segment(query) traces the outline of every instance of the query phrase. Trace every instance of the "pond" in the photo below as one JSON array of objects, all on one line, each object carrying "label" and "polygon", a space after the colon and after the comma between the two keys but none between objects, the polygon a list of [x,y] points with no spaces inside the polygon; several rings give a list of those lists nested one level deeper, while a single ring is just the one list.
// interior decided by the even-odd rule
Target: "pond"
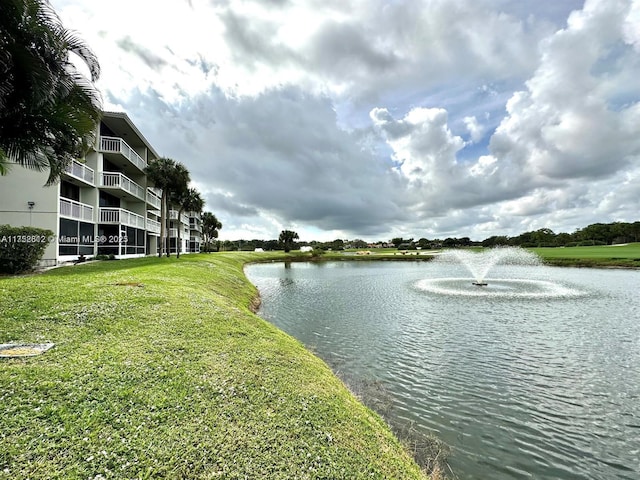
[{"label": "pond", "polygon": [[346,380],[379,382],[388,394],[390,406],[383,414],[391,425],[410,422],[419,432],[432,432],[452,447],[449,464],[459,479],[640,479],[640,297],[640,271],[540,267],[497,267],[487,276],[488,287],[474,287],[465,269],[434,262],[327,262],[323,263],[279,263],[248,265],[245,274],[259,289],[263,304],[258,314],[304,343]]}]

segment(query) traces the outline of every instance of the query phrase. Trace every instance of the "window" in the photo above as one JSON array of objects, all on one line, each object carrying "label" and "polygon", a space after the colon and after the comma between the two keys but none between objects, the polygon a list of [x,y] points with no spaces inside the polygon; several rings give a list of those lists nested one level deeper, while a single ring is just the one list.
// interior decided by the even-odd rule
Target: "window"
[{"label": "window", "polygon": [[69,199],[77,201],[81,200],[80,199],[80,189],[79,187],[68,182],[63,180],[60,185],[60,196]]},{"label": "window", "polygon": [[104,191],[100,191],[99,198],[99,207],[116,208],[120,208],[120,199]]}]

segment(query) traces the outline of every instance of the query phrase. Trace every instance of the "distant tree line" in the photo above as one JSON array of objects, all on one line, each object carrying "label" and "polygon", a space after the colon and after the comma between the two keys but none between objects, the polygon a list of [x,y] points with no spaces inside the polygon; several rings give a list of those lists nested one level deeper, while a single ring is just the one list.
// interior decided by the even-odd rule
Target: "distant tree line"
[{"label": "distant tree line", "polygon": [[523,233],[515,237],[493,236],[482,241],[481,246],[488,247],[503,245],[508,245],[526,247],[561,247],[607,245],[636,242],[640,241],[640,221],[631,223],[615,222],[606,224],[600,223],[595,223],[571,233],[555,233],[547,228]]},{"label": "distant tree line", "polygon": [[480,241],[472,241],[469,237],[438,239],[431,240],[422,238],[416,242],[411,239],[393,238],[392,243],[399,248],[405,247],[412,248],[446,248],[476,246],[490,247],[501,246],[538,247],[564,247],[583,246],[606,245],[636,242],[640,241],[640,221],[635,223],[615,222],[607,224],[597,223],[589,225],[572,233],[556,233],[547,228],[522,233],[515,237],[503,236],[492,236]]},{"label": "distant tree line", "polygon": [[403,250],[452,248],[478,246],[486,247],[505,246],[536,247],[562,247],[607,245],[625,243],[640,242],[640,221],[631,223],[615,222],[606,224],[600,223],[591,224],[572,233],[554,233],[551,229],[545,228],[520,234],[514,237],[504,236],[492,236],[480,241],[473,241],[469,237],[436,239],[421,238],[417,241],[413,238],[395,237],[390,242],[382,241],[371,243],[360,239],[350,240],[337,239],[332,241],[324,242],[313,241],[309,242],[296,242],[297,236],[296,232],[282,231],[280,240],[240,240],[220,242],[222,250],[239,250],[252,251],[257,248],[261,248],[265,250],[280,250],[284,249],[282,233],[296,234],[286,247],[291,250],[297,250],[303,245],[307,245],[319,250],[327,250],[338,251],[350,248],[360,249],[378,247],[393,247]]}]

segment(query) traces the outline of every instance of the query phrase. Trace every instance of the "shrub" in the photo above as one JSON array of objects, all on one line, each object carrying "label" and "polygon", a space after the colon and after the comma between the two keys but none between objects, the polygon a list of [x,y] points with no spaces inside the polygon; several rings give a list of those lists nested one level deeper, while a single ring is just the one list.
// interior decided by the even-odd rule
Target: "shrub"
[{"label": "shrub", "polygon": [[50,241],[54,233],[50,230],[32,227],[13,227],[9,225],[0,225],[0,273],[16,274],[33,270],[37,265]]}]

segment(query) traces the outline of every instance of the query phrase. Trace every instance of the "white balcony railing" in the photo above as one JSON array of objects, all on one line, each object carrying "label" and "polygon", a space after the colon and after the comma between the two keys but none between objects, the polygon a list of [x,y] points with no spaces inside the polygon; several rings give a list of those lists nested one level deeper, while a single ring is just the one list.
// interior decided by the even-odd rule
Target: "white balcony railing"
[{"label": "white balcony railing", "polygon": [[[183,212],[180,216],[180,221],[182,224],[189,225],[190,223],[189,217],[185,214]],[[178,211],[174,210],[170,210],[169,212],[169,216],[171,220],[177,220],[178,218]]]},{"label": "white balcony railing", "polygon": [[129,226],[142,229],[146,229],[146,219],[142,216],[124,209],[116,208],[99,208],[99,223],[110,224],[117,224]]},{"label": "white balcony railing", "polygon": [[160,209],[161,203],[161,195],[162,194],[158,195],[155,190],[157,189],[147,188],[146,197],[146,202],[157,209]]},{"label": "white balcony railing", "polygon": [[144,201],[146,197],[144,188],[121,173],[103,172],[101,175],[101,182],[99,186],[109,188],[117,188],[125,191]]},{"label": "white balcony railing", "polygon": [[87,183],[94,185],[94,170],[82,163],[73,160],[70,164],[65,167],[66,173]]},{"label": "white balcony railing", "polygon": [[100,138],[100,148],[102,152],[117,153],[121,154],[126,158],[140,170],[143,171],[147,166],[147,162],[128,145],[123,139],[115,137],[108,137],[104,136]]},{"label": "white balcony railing", "polygon": [[160,234],[161,228],[161,223],[150,219],[146,219],[146,230],[152,233]]},{"label": "white balcony railing", "polygon": [[[182,229],[180,232],[180,238],[184,240],[190,238],[190,233],[187,229]],[[168,236],[170,237],[177,238],[178,234],[178,228],[169,228],[168,231]]]},{"label": "white balcony railing", "polygon": [[60,208],[60,216],[88,222],[94,222],[93,213],[93,207],[76,201],[64,198],[60,198],[59,204]]}]

